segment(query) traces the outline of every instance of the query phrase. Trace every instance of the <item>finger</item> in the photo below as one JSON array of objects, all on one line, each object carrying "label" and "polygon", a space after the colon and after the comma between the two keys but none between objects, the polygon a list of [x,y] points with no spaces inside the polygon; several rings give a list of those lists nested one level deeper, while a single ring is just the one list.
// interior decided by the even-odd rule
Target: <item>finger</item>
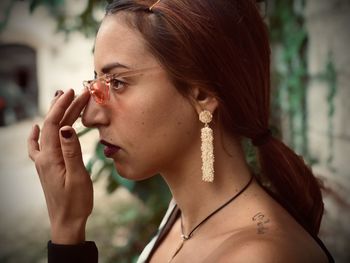
[{"label": "finger", "polygon": [[69,126],[65,126],[60,129],[60,136],[62,153],[64,160],[66,168],[67,174],[67,180],[76,179],[78,178],[68,178],[72,175],[83,174],[78,172],[83,170],[84,168],[85,170],[83,161],[80,143],[74,129]]},{"label": "finger", "polygon": [[81,114],[82,111],[85,107],[89,100],[90,94],[88,90],[84,89],[83,93],[74,100],[69,107],[65,113],[63,119],[61,120],[60,127],[67,126],[72,126],[73,124],[78,118]]},{"label": "finger", "polygon": [[58,137],[59,124],[63,117],[65,112],[73,100],[74,98],[74,90],[71,89],[62,95],[60,97],[49,112],[44,122],[40,139],[40,144],[42,149],[45,149],[46,147],[50,147],[53,149],[60,148],[59,135]]},{"label": "finger", "polygon": [[33,161],[35,161],[36,157],[36,156],[40,151],[39,145],[38,141],[40,133],[40,129],[38,125],[34,125],[28,138],[27,142],[28,154],[29,158]]},{"label": "finger", "polygon": [[49,112],[62,94],[63,96],[64,92],[61,90],[57,90],[55,93],[54,97],[51,102],[51,105],[49,110]]}]

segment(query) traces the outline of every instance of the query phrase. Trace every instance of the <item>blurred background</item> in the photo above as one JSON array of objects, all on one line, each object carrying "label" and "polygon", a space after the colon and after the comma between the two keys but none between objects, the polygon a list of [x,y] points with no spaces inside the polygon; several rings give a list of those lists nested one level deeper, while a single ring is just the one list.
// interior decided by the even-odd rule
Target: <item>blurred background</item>
[{"label": "blurred background", "polygon": [[[78,93],[82,90],[82,80],[93,78],[93,57],[94,35],[103,16],[106,0],[33,0],[27,1],[3,0],[0,4],[0,148],[2,152],[0,156],[0,263],[46,262],[46,242],[50,239],[49,224],[44,197],[34,166],[27,156],[26,139],[34,122],[41,124],[56,90],[72,88]],[[315,173],[324,183],[325,215],[323,219],[320,235],[338,262],[350,262],[350,226],[350,199],[348,194],[350,189],[350,124],[349,120],[350,108],[350,53],[347,48],[350,41],[350,0],[269,0],[260,4],[262,14],[269,26],[273,60],[272,69],[273,96],[271,122],[276,133],[311,165]],[[121,178],[113,168],[112,163],[105,159],[95,130],[86,130],[79,122],[74,125],[81,136],[84,161],[94,180],[95,196],[95,207],[87,227],[87,239],[96,241],[100,254],[100,262],[135,262],[144,245],[154,233],[168,203],[170,196],[167,188],[159,176],[147,181],[135,183]]]}]

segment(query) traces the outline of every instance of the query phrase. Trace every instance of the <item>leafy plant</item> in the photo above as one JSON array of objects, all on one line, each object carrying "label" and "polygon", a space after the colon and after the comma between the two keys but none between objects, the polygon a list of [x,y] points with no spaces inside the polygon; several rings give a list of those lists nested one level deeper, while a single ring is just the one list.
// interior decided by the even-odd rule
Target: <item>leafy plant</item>
[{"label": "leafy plant", "polygon": [[328,153],[327,164],[329,168],[333,171],[337,170],[333,166],[332,168],[332,163],[334,155],[334,141],[333,130],[334,132],[333,118],[335,111],[335,96],[337,92],[337,75],[335,67],[332,61],[332,57],[333,56],[329,55],[324,71],[316,76],[315,76],[318,80],[326,82],[328,85],[327,103],[328,105],[328,123],[327,127],[328,147],[329,151]]},{"label": "leafy plant", "polygon": [[[51,15],[57,23],[57,31],[67,33],[67,37],[70,33],[75,32],[79,32],[83,33],[86,37],[94,37],[97,31],[98,26],[100,22],[98,17],[98,13],[103,11],[106,1],[100,0],[88,0],[84,9],[78,14],[70,15],[68,11],[70,10],[69,2],[64,0],[29,0],[29,10],[32,14],[38,7],[42,6],[46,7],[49,11]],[[0,32],[5,28],[12,11],[15,5],[20,0],[12,0],[7,3],[3,3],[2,14],[3,19],[0,22]]]},{"label": "leafy plant", "polygon": [[[308,63],[307,57],[308,39],[308,34],[305,25],[305,0],[287,0],[283,1],[275,0],[269,0],[270,6],[268,17],[271,42],[277,58],[274,62],[272,72],[273,94],[272,109],[274,124],[279,126],[283,133],[283,139],[295,150],[305,158],[308,163],[313,164],[319,162],[309,153],[309,140],[308,113],[307,108],[309,79],[315,76],[310,76],[307,69]],[[333,144],[333,117],[335,108],[334,101],[337,88],[336,77],[336,72],[330,56],[330,58],[325,66],[325,72],[314,77],[329,84],[329,92],[327,97],[328,109],[328,125],[327,129],[329,145],[329,149],[328,165],[330,166],[334,153]]]},{"label": "leafy plant", "polygon": [[304,16],[303,12],[305,3],[302,1],[293,0],[279,1],[276,0],[271,2],[273,7],[269,11],[270,35],[272,44],[274,48],[281,50],[274,65],[273,71],[274,94],[273,108],[282,116],[277,117],[281,122],[282,128],[284,132],[284,138],[291,147],[308,159],[310,159],[308,148],[308,138],[307,134],[308,130],[307,119],[307,94],[308,80],[306,51],[307,47],[307,32],[305,26]]},{"label": "leafy plant", "polygon": [[119,247],[115,251],[114,255],[110,258],[110,262],[129,262],[130,259],[135,258],[139,255],[146,244],[155,233],[169,203],[171,196],[168,188],[160,175],[157,175],[147,180],[137,182],[125,179],[119,175],[112,161],[106,158],[103,152],[104,145],[98,143],[95,148],[95,152],[93,156],[88,162],[86,166],[87,170],[92,176],[93,181],[97,181],[102,177],[107,177],[107,192],[112,194],[118,187],[123,187],[127,189],[144,204],[147,213],[142,213],[136,210],[131,206],[127,207],[120,215],[118,222],[119,227],[127,227],[128,231],[128,239],[125,246]]}]

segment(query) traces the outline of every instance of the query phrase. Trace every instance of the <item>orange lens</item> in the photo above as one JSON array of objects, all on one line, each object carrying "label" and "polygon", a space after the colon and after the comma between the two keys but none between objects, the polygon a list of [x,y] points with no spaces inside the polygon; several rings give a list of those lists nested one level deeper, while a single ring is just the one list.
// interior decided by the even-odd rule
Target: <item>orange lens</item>
[{"label": "orange lens", "polygon": [[91,94],[96,102],[100,104],[104,104],[107,102],[108,98],[108,93],[109,89],[107,84],[99,80],[97,80],[90,86],[90,90]]}]

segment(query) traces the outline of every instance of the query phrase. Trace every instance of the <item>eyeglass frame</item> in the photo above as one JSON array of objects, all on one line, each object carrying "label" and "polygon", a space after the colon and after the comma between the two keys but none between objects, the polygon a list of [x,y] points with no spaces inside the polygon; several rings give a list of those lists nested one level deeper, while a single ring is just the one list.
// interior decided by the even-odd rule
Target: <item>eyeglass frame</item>
[{"label": "eyeglass frame", "polygon": [[[110,84],[111,80],[115,79],[120,78],[130,77],[144,72],[158,68],[159,67],[150,67],[148,68],[138,69],[126,71],[118,73],[107,73],[99,77],[92,80],[89,80],[83,81],[83,86],[88,89],[89,92],[91,96],[94,100],[95,102],[101,105],[105,105],[109,99],[109,93],[111,86]],[[99,81],[101,82],[102,79],[102,83],[107,89],[102,91],[105,96],[106,94],[106,98],[99,100],[96,97],[95,92],[92,88],[93,84],[97,83]]]}]

